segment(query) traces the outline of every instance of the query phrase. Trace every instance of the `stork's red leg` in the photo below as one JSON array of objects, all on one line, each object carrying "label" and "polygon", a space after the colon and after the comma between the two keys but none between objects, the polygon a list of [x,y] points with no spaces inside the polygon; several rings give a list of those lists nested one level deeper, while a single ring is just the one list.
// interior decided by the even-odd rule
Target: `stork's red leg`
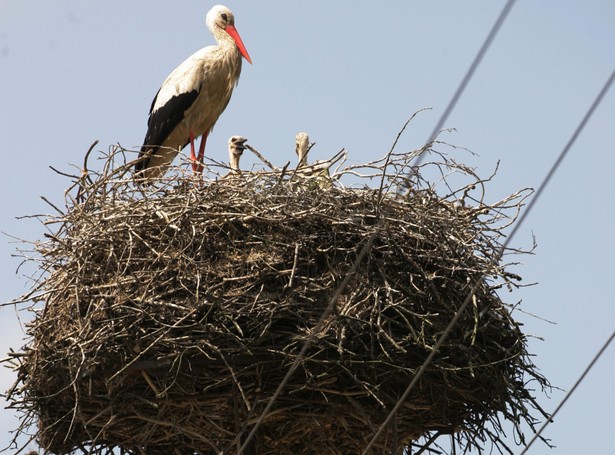
[{"label": "stork's red leg", "polygon": [[204,152],[207,139],[209,131],[207,131],[202,135],[199,149],[198,160],[198,172],[202,173],[204,169],[203,163],[204,157]]},{"label": "stork's red leg", "polygon": [[197,158],[195,152],[194,138],[194,134],[192,130],[190,130],[190,154],[191,164],[193,172],[197,172],[198,165],[197,164]]}]

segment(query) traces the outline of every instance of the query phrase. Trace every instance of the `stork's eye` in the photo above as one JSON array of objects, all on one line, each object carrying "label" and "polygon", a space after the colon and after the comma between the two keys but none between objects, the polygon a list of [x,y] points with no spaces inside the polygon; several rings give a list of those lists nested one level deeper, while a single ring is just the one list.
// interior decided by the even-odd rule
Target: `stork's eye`
[{"label": "stork's eye", "polygon": [[228,17],[226,13],[222,13],[221,16],[222,19],[226,22],[228,22]]}]

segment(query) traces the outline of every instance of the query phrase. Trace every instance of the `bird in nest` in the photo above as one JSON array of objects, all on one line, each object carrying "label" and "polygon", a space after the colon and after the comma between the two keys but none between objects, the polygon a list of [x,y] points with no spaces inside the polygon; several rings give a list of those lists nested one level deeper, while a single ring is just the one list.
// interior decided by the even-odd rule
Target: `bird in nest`
[{"label": "bird in nest", "polygon": [[330,173],[330,168],[346,155],[344,150],[328,160],[319,160],[315,161],[310,165],[308,161],[308,153],[315,143],[310,143],[308,134],[304,132],[300,132],[296,134],[295,150],[298,160],[297,168],[295,169],[292,177],[302,182],[302,185],[308,184],[307,187],[317,186],[323,188],[331,188],[333,185]]},{"label": "bird in nest", "polygon": [[245,143],[247,142],[247,139],[241,136],[235,135],[229,138],[228,142],[229,164],[230,172],[223,177],[225,179],[231,178],[235,178],[241,176],[241,172],[239,164],[240,163],[240,159],[246,147]]},{"label": "bird in nest", "polygon": [[[180,150],[189,144],[193,172],[202,174],[205,145],[208,135],[229,102],[234,88],[238,84],[243,58],[252,63],[251,59],[236,28],[234,15],[226,6],[216,5],[206,14],[206,24],[218,44],[205,47],[190,56],[182,63],[165,79],[153,100],[150,108],[147,131],[135,167],[135,178],[141,182],[162,176]],[[202,137],[197,157],[194,143],[198,136]]]}]

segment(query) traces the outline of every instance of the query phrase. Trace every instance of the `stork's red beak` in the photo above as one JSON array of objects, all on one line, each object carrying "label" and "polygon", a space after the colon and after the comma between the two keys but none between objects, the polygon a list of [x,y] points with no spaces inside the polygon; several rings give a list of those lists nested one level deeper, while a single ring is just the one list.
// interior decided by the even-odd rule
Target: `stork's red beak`
[{"label": "stork's red beak", "polygon": [[245,59],[252,65],[252,61],[244,45],[240,36],[236,29],[233,25],[227,25],[225,29],[228,34],[233,38],[240,52]]}]

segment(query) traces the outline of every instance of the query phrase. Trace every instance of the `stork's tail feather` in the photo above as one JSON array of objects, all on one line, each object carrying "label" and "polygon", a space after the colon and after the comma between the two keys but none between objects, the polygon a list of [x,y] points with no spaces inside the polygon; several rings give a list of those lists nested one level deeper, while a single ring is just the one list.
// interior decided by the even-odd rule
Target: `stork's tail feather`
[{"label": "stork's tail feather", "polygon": [[142,184],[147,184],[147,179],[145,173],[146,169],[150,166],[151,159],[151,155],[155,152],[156,148],[148,145],[144,143],[141,148],[139,155],[134,164],[134,179],[137,183]]},{"label": "stork's tail feather", "polygon": [[134,166],[136,174],[141,174],[143,170],[147,168],[147,165],[149,161],[149,156],[142,152],[139,155],[138,159],[136,161]]}]

